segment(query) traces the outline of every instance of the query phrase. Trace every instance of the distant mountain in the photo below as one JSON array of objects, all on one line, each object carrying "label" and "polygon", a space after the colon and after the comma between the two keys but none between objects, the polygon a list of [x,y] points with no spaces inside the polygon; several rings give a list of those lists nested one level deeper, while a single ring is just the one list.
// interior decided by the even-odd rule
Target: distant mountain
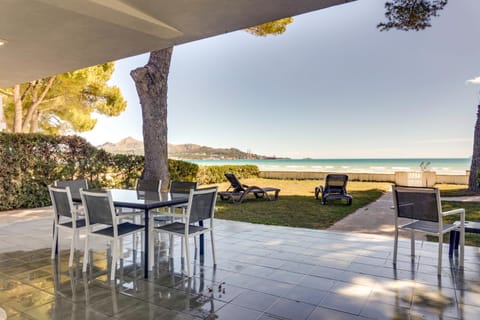
[{"label": "distant mountain", "polygon": [[[180,144],[178,145],[168,144],[168,148],[169,158],[176,159],[186,159],[203,160],[207,159],[218,160],[254,159],[270,159],[273,157],[269,157],[245,152],[235,148],[214,148],[192,144]],[[135,139],[131,137],[127,137],[116,143],[107,142],[99,147],[111,153],[131,154],[144,155],[144,149],[143,142]]]}]

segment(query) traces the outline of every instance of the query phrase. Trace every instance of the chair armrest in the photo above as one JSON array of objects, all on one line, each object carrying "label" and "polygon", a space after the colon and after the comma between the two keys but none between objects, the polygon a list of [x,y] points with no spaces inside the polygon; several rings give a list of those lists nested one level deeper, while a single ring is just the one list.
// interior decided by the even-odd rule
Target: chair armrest
[{"label": "chair armrest", "polygon": [[461,214],[463,217],[465,214],[465,209],[463,208],[458,208],[460,209],[455,209],[444,212],[442,212],[442,215],[445,216],[455,214]]},{"label": "chair armrest", "polygon": [[457,209],[451,210],[444,212],[442,212],[442,216],[445,216],[455,214],[460,214],[460,228],[462,228],[462,230],[465,226],[465,210],[464,208],[461,208]]}]

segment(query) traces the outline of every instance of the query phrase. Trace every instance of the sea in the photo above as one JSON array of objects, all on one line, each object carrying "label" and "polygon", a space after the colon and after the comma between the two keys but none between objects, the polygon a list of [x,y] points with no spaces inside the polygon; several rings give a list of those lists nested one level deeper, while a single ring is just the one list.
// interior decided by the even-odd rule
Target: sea
[{"label": "sea", "polygon": [[273,159],[251,160],[186,160],[190,162],[205,166],[212,165],[242,165],[249,164],[258,166],[261,171],[295,171],[318,172],[369,173],[393,173],[397,171],[420,171],[421,169],[434,171],[438,174],[457,175],[464,175],[470,168],[471,162],[471,158],[419,158],[379,159],[309,159]]}]

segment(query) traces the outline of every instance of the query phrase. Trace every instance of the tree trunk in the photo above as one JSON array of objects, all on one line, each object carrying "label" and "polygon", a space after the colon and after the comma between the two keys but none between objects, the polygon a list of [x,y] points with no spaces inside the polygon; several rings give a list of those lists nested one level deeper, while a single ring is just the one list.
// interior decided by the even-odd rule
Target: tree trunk
[{"label": "tree trunk", "polygon": [[39,121],[41,114],[41,112],[37,109],[34,113],[31,120],[30,129],[30,133],[35,133],[38,131],[39,125]]},{"label": "tree trunk", "polygon": [[16,85],[13,87],[13,91],[14,109],[15,107],[14,115],[13,132],[16,133],[22,132],[22,128],[23,110],[22,105],[21,94],[20,85]]},{"label": "tree trunk", "polygon": [[167,190],[169,185],[167,123],[167,88],[168,77],[173,47],[151,52],[148,63],[143,67],[131,71],[131,76],[134,80],[142,109],[143,125],[143,133],[145,157],[145,166],[142,174],[142,178],[147,179],[161,179],[162,183],[162,190]]},{"label": "tree trunk", "polygon": [[474,134],[472,159],[470,171],[469,182],[469,190],[475,192],[480,192],[479,182],[478,177],[478,171],[480,168],[480,103],[477,108],[477,118],[475,126]]}]

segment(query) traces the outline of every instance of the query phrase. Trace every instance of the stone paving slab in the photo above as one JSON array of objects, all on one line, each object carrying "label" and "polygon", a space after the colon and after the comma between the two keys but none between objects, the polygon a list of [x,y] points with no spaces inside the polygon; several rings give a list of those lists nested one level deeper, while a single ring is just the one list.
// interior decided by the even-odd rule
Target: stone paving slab
[{"label": "stone paving slab", "polygon": [[373,234],[394,236],[394,212],[391,208],[393,204],[392,192],[385,192],[380,198],[364,207],[363,207],[331,226],[328,230],[335,231]]},{"label": "stone paving slab", "polygon": [[13,223],[21,221],[32,220],[36,219],[41,218],[53,217],[53,211],[52,207],[41,207],[43,208],[20,209],[16,210],[0,211],[0,224],[6,224]]}]

